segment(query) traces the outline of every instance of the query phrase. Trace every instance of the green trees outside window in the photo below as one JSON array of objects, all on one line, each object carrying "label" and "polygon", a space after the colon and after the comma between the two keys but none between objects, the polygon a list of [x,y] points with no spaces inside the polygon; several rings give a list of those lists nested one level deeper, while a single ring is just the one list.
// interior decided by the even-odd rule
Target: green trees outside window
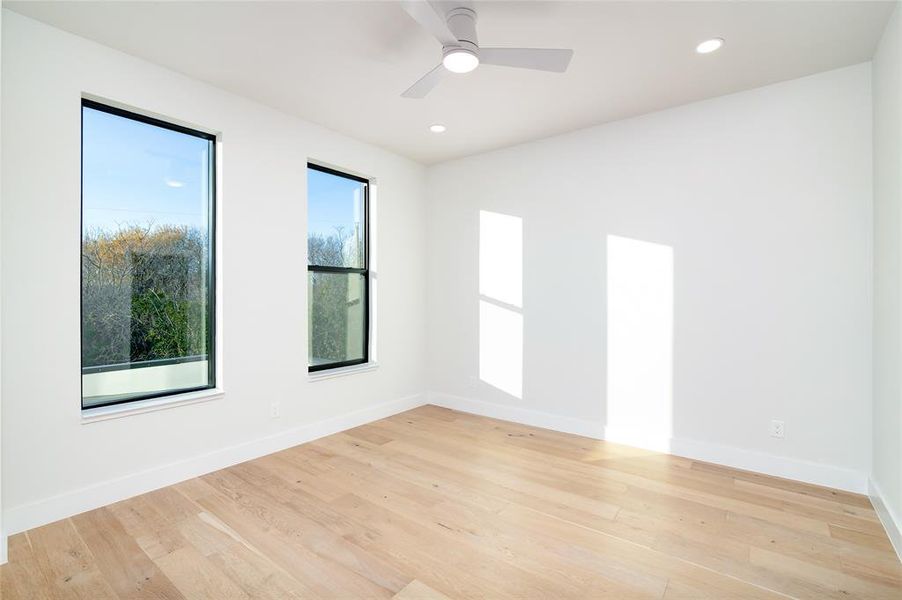
[{"label": "green trees outside window", "polygon": [[215,143],[213,136],[86,100],[82,107],[82,194],[81,305],[82,407],[89,408],[214,387],[214,274],[213,232]]},{"label": "green trees outside window", "polygon": [[368,324],[369,314],[368,289],[367,216],[368,184],[366,180],[314,165],[308,165],[308,364],[310,372],[368,362]]}]

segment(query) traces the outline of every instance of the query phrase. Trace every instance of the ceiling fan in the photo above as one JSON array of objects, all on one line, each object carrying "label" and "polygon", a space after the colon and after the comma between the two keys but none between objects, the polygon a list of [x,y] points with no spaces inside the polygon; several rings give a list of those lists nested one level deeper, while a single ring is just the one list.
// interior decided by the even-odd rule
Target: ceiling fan
[{"label": "ceiling fan", "polygon": [[481,48],[478,44],[476,29],[477,13],[471,8],[462,6],[443,12],[426,0],[405,0],[402,6],[416,21],[442,44],[442,62],[422,77],[401,95],[406,98],[423,98],[449,73],[468,73],[483,64],[556,72],[565,72],[574,52],[570,49],[502,48]]}]

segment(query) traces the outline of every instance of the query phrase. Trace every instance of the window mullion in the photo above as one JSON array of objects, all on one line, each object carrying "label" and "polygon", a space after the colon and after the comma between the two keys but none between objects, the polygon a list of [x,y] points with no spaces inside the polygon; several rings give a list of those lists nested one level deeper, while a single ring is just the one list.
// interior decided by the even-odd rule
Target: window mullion
[{"label": "window mullion", "polygon": [[340,267],[320,265],[308,265],[308,271],[319,272],[355,274],[365,274],[369,271],[364,268],[356,268]]}]

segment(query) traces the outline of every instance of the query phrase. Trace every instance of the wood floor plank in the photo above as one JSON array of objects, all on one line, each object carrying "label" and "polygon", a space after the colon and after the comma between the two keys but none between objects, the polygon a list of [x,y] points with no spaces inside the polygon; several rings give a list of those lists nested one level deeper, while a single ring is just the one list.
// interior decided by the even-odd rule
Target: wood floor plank
[{"label": "wood floor plank", "polygon": [[892,552],[892,544],[883,532],[871,533],[865,533],[834,524],[830,524],[829,529],[831,537],[838,540],[842,540],[855,545],[874,549],[882,553],[887,553]]},{"label": "wood floor plank", "polygon": [[106,581],[94,562],[94,558],[69,520],[66,519],[28,531],[28,537],[37,566],[64,597],[95,600],[117,597],[114,591]]},{"label": "wood floor plank", "polygon": [[[524,473],[540,473],[540,477],[549,477],[541,471],[554,473],[553,487],[564,487],[563,492],[579,486],[579,492],[599,500],[610,496],[611,491],[604,485],[595,484],[599,478],[629,485],[633,490],[656,492],[669,499],[667,504],[672,505],[682,500],[689,502],[679,510],[686,511],[695,510],[703,513],[706,506],[718,510],[726,509],[749,514],[789,527],[829,534],[829,524],[818,518],[789,513],[781,506],[773,506],[762,502],[756,497],[736,498],[737,491],[731,487],[726,491],[712,484],[710,490],[697,483],[687,486],[680,478],[682,474],[668,474],[666,479],[660,475],[634,472],[632,456],[599,464],[582,464],[577,461],[568,462],[534,453],[523,455],[507,450],[478,445],[476,441],[466,448],[455,448],[453,440],[412,430],[407,437],[390,443],[389,447],[402,447],[441,462],[468,465],[467,471],[481,474],[488,470],[494,472],[501,470],[510,472],[518,480]],[[373,424],[374,428],[399,428],[397,424],[383,422]],[[624,501],[634,506],[643,502],[613,497],[612,502]]]},{"label": "wood floor plank", "polygon": [[760,483],[773,488],[794,491],[814,497],[838,500],[846,504],[870,508],[870,502],[866,496],[844,491],[757,473],[699,461],[694,461],[692,469],[707,472],[725,474],[737,480]]},{"label": "wood floor plank", "polygon": [[449,597],[435,590],[418,580],[413,580],[393,597],[393,600],[450,600]]},{"label": "wood floor plank", "polygon": [[[449,595],[456,597],[486,597],[513,598],[536,597],[545,598],[575,597],[578,592],[570,583],[508,563],[486,550],[477,550],[447,529],[443,532],[426,527],[353,494],[349,495],[339,502],[343,510],[354,515],[356,519],[375,524],[380,534],[377,539],[354,538],[361,546],[399,566],[410,565],[414,567],[418,578]],[[624,595],[622,587],[611,584],[605,589],[594,588],[583,591],[588,595],[598,597]],[[441,547],[440,556],[433,551]]]},{"label": "wood floor plank", "polygon": [[172,488],[165,488],[109,506],[110,510],[145,553],[171,581],[178,581],[178,589],[188,598],[228,598],[238,600],[249,600],[251,596],[183,535],[183,526],[187,523],[200,520],[200,513],[202,509]]},{"label": "wood floor plank", "polygon": [[108,508],[102,508],[75,516],[71,519],[76,529],[95,558],[97,567],[103,574],[109,584],[120,598],[133,599],[150,598],[164,600],[181,599],[185,597],[161,571],[158,566],[142,550],[135,539],[130,536]]},{"label": "wood floor plank", "polygon": [[202,511],[197,518],[185,521],[179,525],[180,532],[188,540],[227,576],[239,585],[247,595],[256,600],[280,600],[294,598],[311,598],[311,590],[296,579],[291,574],[275,565],[258,549],[245,540],[214,515]]},{"label": "wood floor plank", "polygon": [[[446,537],[450,531],[454,540],[491,560],[499,560],[513,566],[532,572],[543,572],[551,574],[563,583],[572,585],[572,592],[578,589],[599,589],[616,587],[616,579],[604,579],[603,568],[584,568],[563,558],[560,553],[551,553],[546,546],[537,545],[533,539],[511,534],[509,528],[499,527],[499,509],[493,509],[491,503],[475,502],[461,498],[448,498],[431,486],[421,486],[417,483],[386,475],[381,468],[378,472],[382,483],[390,477],[391,483],[376,490],[365,484],[365,474],[357,486],[349,479],[349,487],[356,487],[355,495],[375,505],[402,515],[435,534]],[[366,468],[365,464],[344,457],[349,469],[349,478]],[[630,589],[624,584],[624,591],[636,595],[640,590]],[[667,581],[660,580],[661,589]],[[659,593],[650,593],[656,598]]]},{"label": "wood floor plank", "polygon": [[4,600],[89,598],[214,599],[366,598],[444,600],[451,598],[750,598],[902,598],[902,567],[865,496],[431,406],[425,406],[17,535],[9,539],[9,563],[0,568],[0,591]]},{"label": "wood floor plank", "polygon": [[233,468],[206,476],[206,480],[221,493],[217,496],[201,500],[201,504],[263,553],[314,591],[317,596],[343,596],[350,597],[389,598],[407,582],[385,587],[385,579],[369,577],[372,564],[354,548],[352,543],[330,531],[322,525],[304,517],[273,496],[259,486],[252,485],[232,473]]},{"label": "wood floor plank", "polygon": [[8,537],[8,562],[0,568],[0,597],[7,599],[55,600],[64,597],[58,589],[51,584],[50,578],[51,574],[41,569],[36,560],[26,532]]}]

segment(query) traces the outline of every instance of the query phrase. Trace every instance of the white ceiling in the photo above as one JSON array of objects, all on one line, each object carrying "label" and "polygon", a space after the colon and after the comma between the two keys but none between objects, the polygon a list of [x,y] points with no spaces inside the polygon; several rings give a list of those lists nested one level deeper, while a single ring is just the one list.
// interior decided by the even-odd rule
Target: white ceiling
[{"label": "white ceiling", "polygon": [[[402,99],[399,94],[440,60],[440,45],[393,2],[3,2],[7,8],[415,159],[428,164],[639,114],[869,60],[892,9],[892,2],[784,2],[476,2],[480,43],[485,46],[572,47],[576,52],[567,74],[537,72],[484,65],[471,74],[450,76],[425,100]],[[710,37],[725,37],[725,48],[709,56],[694,53],[695,44]],[[438,135],[427,131],[432,122],[446,123],[448,132]]]}]

